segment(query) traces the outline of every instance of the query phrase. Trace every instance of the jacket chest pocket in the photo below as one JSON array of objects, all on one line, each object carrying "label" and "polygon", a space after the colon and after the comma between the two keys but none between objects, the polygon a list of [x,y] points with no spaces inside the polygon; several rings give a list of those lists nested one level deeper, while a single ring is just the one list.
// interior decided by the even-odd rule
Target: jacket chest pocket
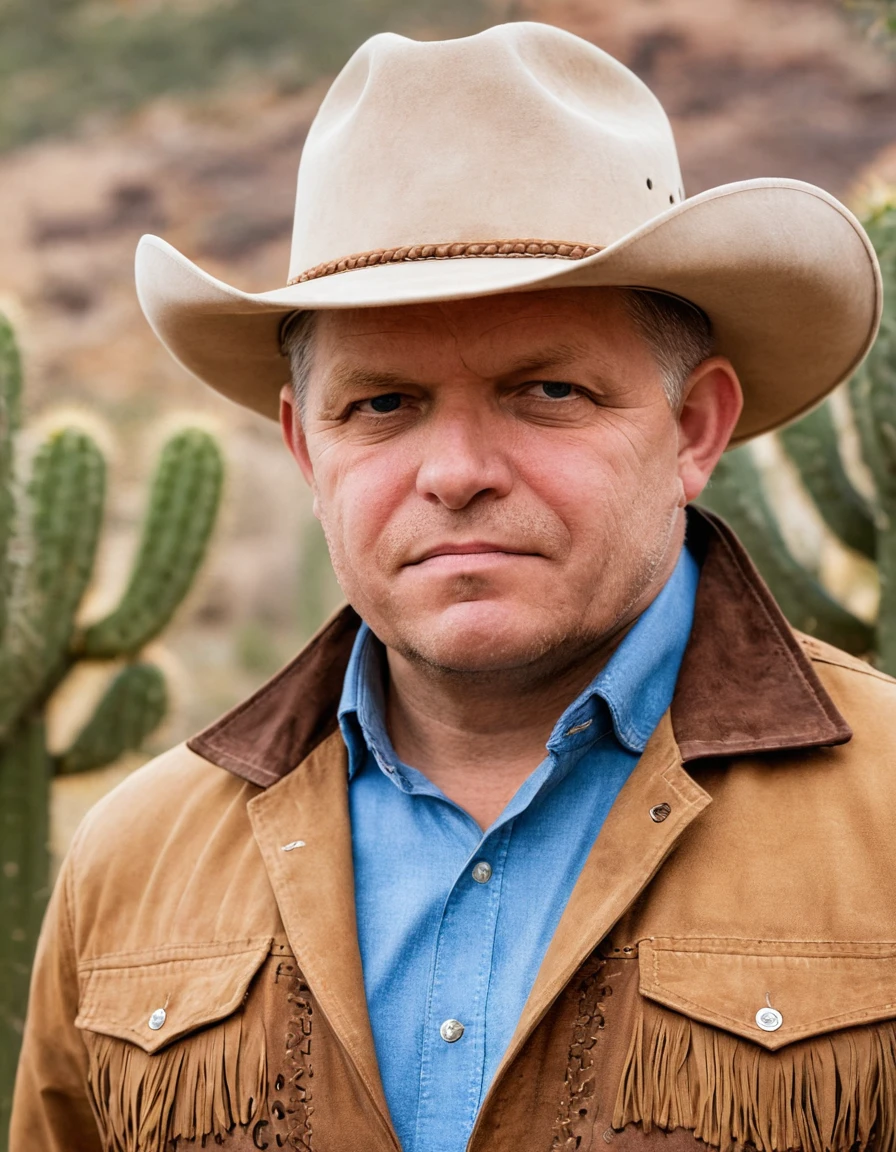
[{"label": "jacket chest pocket", "polygon": [[237,1126],[251,1126],[265,1100],[267,1075],[265,1039],[261,1018],[247,1028],[243,1007],[251,982],[269,954],[271,939],[157,950],[150,954],[104,957],[81,969],[82,995],[76,1025],[82,1029],[89,1058],[89,1087],[105,1152],[161,1152],[185,1142],[219,1141]]},{"label": "jacket chest pocket", "polygon": [[896,1140],[896,945],[665,939],[652,938],[639,943],[640,994],[637,1018],[615,1105],[614,1128],[637,1122],[647,1130],[685,1128],[709,1145],[726,1150],[745,1144],[762,1152],[845,1152],[870,1145],[890,1149]]}]

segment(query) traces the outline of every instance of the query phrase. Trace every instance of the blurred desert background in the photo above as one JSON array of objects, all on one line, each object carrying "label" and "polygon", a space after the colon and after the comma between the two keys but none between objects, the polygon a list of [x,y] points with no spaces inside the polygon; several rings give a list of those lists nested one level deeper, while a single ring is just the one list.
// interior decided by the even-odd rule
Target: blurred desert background
[{"label": "blurred desert background", "polygon": [[[139,311],[133,287],[133,252],[142,232],[159,233],[213,274],[250,291],[273,288],[285,282],[298,160],[308,126],[333,71],[369,33],[387,29],[425,37],[467,33],[504,19],[544,19],[586,37],[623,60],[654,89],[672,117],[688,193],[751,176],[791,176],[819,184],[852,203],[873,194],[876,186],[896,182],[896,59],[869,27],[871,14],[827,0],[558,0],[407,3],[357,0],[179,0],[1,0],[0,5],[0,306],[14,321],[26,363],[26,418],[37,425],[62,409],[96,429],[110,460],[110,501],[97,580],[85,609],[97,615],[114,602],[128,571],[154,454],[171,426],[197,420],[218,434],[227,460],[223,513],[200,579],[154,654],[169,675],[174,706],[144,751],[104,770],[55,781],[52,819],[54,851],[58,859],[86,808],[137,764],[216,718],[290,658],[339,599],[306,492],[274,426],[226,402],[188,376],[158,345]],[[50,736],[62,745],[95,701],[100,686],[87,674],[74,678],[54,705]]]}]

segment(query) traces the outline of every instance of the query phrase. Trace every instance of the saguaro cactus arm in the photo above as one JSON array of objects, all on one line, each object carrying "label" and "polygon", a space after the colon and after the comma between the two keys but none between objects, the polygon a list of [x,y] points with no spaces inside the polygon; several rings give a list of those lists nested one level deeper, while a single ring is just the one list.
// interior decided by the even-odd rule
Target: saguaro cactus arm
[{"label": "saguaro cactus arm", "polygon": [[738,534],[788,619],[795,627],[855,654],[865,654],[872,650],[874,639],[873,629],[837,603],[793,556],[786,544],[765,495],[759,471],[748,448],[740,448],[726,454],[716,467],[711,483],[702,495],[700,502],[726,519]]},{"label": "saguaro cactus arm", "polygon": [[896,202],[877,210],[866,222],[866,228],[878,254],[883,280],[885,306],[877,339],[863,364],[850,381],[849,396],[860,437],[863,456],[874,478],[879,500],[896,499],[896,308],[893,304],[896,293]]},{"label": "saguaro cactus arm", "polygon": [[802,481],[828,526],[842,542],[871,560],[875,557],[876,535],[872,512],[864,498],[858,493],[848,477],[840,454],[837,430],[830,403],[826,402],[795,423],[781,430],[780,437],[787,453],[799,470]]},{"label": "saguaro cactus arm", "polygon": [[890,203],[873,213],[865,224],[878,255],[883,279],[885,305],[878,337],[867,358],[850,383],[850,398],[861,441],[863,456],[874,478],[877,504],[875,522],[877,533],[876,554],[880,584],[877,642],[878,663],[887,673],[896,674],[896,305],[896,203]]},{"label": "saguaro cactus arm", "polygon": [[67,647],[77,609],[91,577],[102,520],[105,491],[105,463],[97,445],[89,436],[75,429],[64,429],[50,436],[35,458],[28,494],[32,515],[32,530],[35,546],[30,583],[36,600],[43,642],[42,663],[47,673],[55,669]]},{"label": "saguaro cactus arm", "polygon": [[115,658],[134,654],[166,625],[190,587],[203,556],[215,521],[223,482],[223,460],[213,437],[198,429],[186,429],[165,444],[154,478],[140,545],[126,591],[112,614],[88,628],[77,648],[90,658]]},{"label": "saguaro cactus arm", "polygon": [[64,429],[51,435],[36,454],[28,490],[28,562],[21,568],[12,600],[14,618],[9,621],[0,661],[0,734],[11,729],[30,706],[51,693],[68,666],[68,647],[78,606],[91,576],[102,519],[105,484],[105,464],[96,443],[84,433],[74,429]]},{"label": "saguaro cactus arm", "polygon": [[67,751],[60,756],[56,765],[57,774],[70,774],[102,767],[113,762],[125,752],[137,749],[160,722],[166,711],[167,695],[164,677],[158,668],[148,662],[126,666],[112,681],[91,717]]}]

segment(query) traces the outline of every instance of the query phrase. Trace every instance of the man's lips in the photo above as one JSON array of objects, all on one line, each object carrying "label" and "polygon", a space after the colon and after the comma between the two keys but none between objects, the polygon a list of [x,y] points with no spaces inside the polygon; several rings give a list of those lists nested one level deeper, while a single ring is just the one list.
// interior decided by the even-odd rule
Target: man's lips
[{"label": "man's lips", "polygon": [[529,549],[520,548],[504,543],[481,541],[453,542],[437,544],[417,554],[408,562],[408,566],[418,565],[430,561],[455,557],[460,558],[476,556],[534,556],[539,554]]}]

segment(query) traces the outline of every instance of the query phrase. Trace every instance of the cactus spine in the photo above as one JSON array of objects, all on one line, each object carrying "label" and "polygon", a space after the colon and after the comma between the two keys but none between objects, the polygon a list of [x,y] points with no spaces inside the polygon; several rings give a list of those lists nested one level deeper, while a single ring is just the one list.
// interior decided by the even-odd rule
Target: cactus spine
[{"label": "cactus spine", "polygon": [[[140,745],[161,720],[166,709],[166,685],[160,669],[138,657],[143,646],[163,630],[190,587],[204,555],[217,514],[223,476],[222,456],[214,440],[202,430],[184,429],[165,444],[152,482],[147,514],[129,582],[118,606],[104,619],[83,628],[77,622],[81,601],[91,578],[101,529],[105,490],[105,461],[95,441],[83,431],[68,427],[52,432],[34,454],[27,484],[17,484],[14,444],[20,427],[21,365],[11,325],[0,315],[0,1134],[0,1149],[5,1143],[15,1066],[20,1044],[32,957],[50,885],[49,806],[52,778],[101,767]],[[44,716],[49,699],[70,671],[82,659],[115,661],[123,663],[88,721],[67,750],[55,755],[47,746]]]},{"label": "cactus spine", "polygon": [[884,312],[879,336],[869,354],[848,385],[848,399],[864,459],[874,483],[874,497],[869,503],[854,487],[843,464],[837,423],[830,400],[777,435],[781,446],[798,471],[804,487],[829,529],[846,547],[876,563],[880,584],[880,602],[875,626],[867,625],[834,600],[789,551],[767,496],[750,446],[735,449],[722,458],[700,502],[723,515],[740,535],[792,625],[855,654],[870,657],[885,671],[896,675],[896,202],[889,202],[871,212],[864,223],[879,256],[884,282]]}]

